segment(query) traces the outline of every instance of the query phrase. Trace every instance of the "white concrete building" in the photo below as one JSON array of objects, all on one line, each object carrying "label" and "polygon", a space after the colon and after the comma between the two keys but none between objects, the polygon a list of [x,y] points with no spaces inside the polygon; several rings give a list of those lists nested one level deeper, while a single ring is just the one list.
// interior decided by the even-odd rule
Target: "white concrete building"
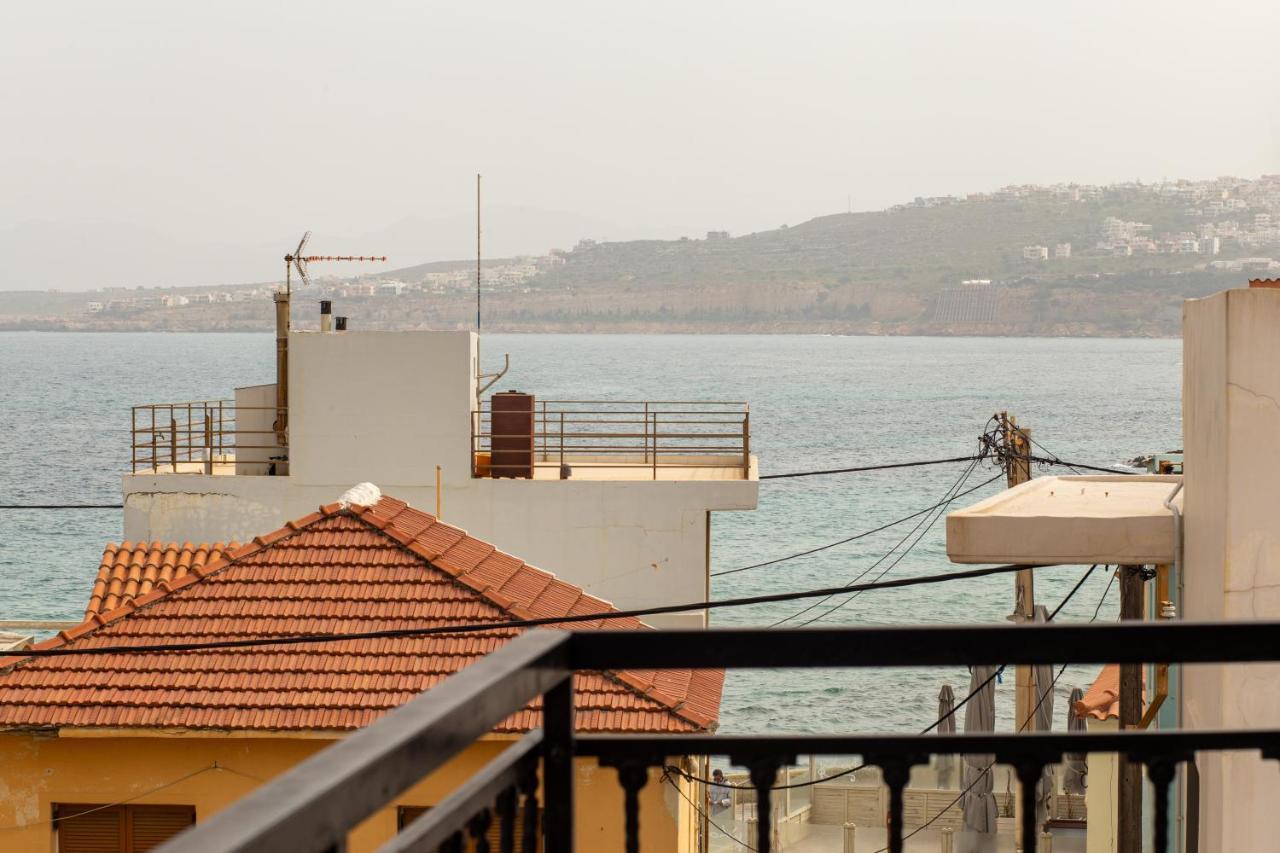
[{"label": "white concrete building", "polygon": [[[1280,618],[1280,525],[1276,521],[1280,485],[1280,285],[1258,280],[1251,286],[1184,303],[1183,392],[1184,476],[1041,477],[947,516],[947,553],[956,562],[1014,562],[1032,564],[1128,564],[1156,566],[1155,589],[1147,583],[1145,609],[1147,619],[1236,620]],[[1280,832],[1280,811],[1271,806],[1280,794],[1275,764],[1251,752],[1227,753],[1206,752],[1196,755],[1198,800],[1193,802],[1187,771],[1180,771],[1173,827],[1175,835],[1197,825],[1199,851],[1257,851],[1273,849]],[[1169,666],[1168,704],[1157,706],[1156,726],[1214,730],[1280,728],[1280,664]],[[1108,853],[1116,848],[1111,801],[1090,786],[1088,853]],[[1091,756],[1090,780],[1109,778],[1110,770],[1094,776]],[[1161,604],[1166,599],[1174,605],[1169,614]],[[1181,525],[1171,509],[1180,508]]]},{"label": "white concrete building", "polygon": [[[1184,618],[1195,620],[1280,618],[1280,525],[1276,524],[1280,463],[1280,289],[1253,286],[1187,302],[1184,312],[1183,409],[1186,481]],[[1275,764],[1250,753],[1229,754],[1207,753],[1198,757],[1200,797],[1200,851],[1269,850],[1280,836],[1280,810],[1273,808],[1280,791]],[[1187,666],[1183,702],[1184,725],[1191,729],[1280,727],[1280,664]]]},{"label": "white concrete building", "polygon": [[[561,403],[538,400],[515,436],[482,396],[478,336],[469,332],[291,332],[288,336],[288,398],[286,442],[276,435],[276,385],[236,388],[235,402],[135,408],[133,471],[123,477],[125,536],[128,540],[219,541],[248,538],[332,501],[353,484],[370,481],[427,512],[436,511],[438,469],[442,518],[625,609],[707,599],[712,511],[755,509],[759,484],[744,403]],[[702,625],[703,613],[652,618],[657,625]]]},{"label": "white concrete building", "polygon": [[1036,261],[1047,260],[1049,256],[1049,247],[1038,245],[1032,246],[1024,246],[1022,250],[1023,259]]}]

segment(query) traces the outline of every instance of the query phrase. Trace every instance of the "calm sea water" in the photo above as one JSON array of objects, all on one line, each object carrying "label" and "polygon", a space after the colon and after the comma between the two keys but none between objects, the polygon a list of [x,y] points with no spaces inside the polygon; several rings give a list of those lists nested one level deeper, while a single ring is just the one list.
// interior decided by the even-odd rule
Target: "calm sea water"
[{"label": "calm sea water", "polygon": [[[1181,344],[1175,340],[963,339],[802,336],[486,335],[482,342],[489,367],[510,352],[513,368],[504,383],[554,398],[727,399],[751,401],[754,450],[764,474],[962,455],[972,451],[988,417],[999,408],[1016,412],[1037,440],[1064,459],[1104,465],[1180,446]],[[0,333],[0,364],[4,381],[0,411],[0,503],[117,502],[128,459],[129,408],[132,404],[228,396],[233,387],[272,381],[274,345],[271,335]],[[763,482],[758,511],[714,515],[714,569],[728,569],[801,551],[878,526],[937,502],[964,472],[961,465]],[[731,672],[723,705],[721,732],[912,730],[932,721],[939,686],[946,681],[962,696],[968,673],[957,670]],[[79,618],[104,544],[122,536],[119,510],[93,512],[0,511],[0,618]],[[861,595],[817,624],[997,622],[1011,609],[1012,579],[1001,577]],[[870,566],[912,529],[914,522],[799,560],[714,579],[715,598],[846,584]],[[941,520],[886,576],[893,578],[948,570]],[[796,613],[807,602],[715,611],[714,625],[764,625]],[[1081,576],[1083,568],[1065,567],[1037,575],[1037,599],[1053,608]],[[1086,621],[1101,601],[1108,577],[1100,568],[1058,617]],[[1093,670],[1069,668],[1058,693],[1090,683]],[[998,711],[1006,726],[1012,718],[1011,678],[998,689]],[[1117,594],[1113,588],[1099,618],[1115,618]],[[966,481],[974,486],[998,472],[983,466]],[[971,502],[997,490],[997,482],[962,500]]]}]

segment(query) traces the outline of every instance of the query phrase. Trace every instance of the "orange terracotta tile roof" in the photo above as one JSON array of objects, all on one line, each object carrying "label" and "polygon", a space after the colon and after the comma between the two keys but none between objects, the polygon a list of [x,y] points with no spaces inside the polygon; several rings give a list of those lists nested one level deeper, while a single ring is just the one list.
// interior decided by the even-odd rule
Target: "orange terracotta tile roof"
[{"label": "orange terracotta tile roof", "polygon": [[[1106,664],[1094,682],[1076,704],[1075,711],[1077,717],[1083,718],[1089,716],[1099,720],[1120,719],[1120,666],[1116,664]],[[1145,691],[1144,693],[1144,711],[1145,709]],[[1145,667],[1143,673],[1145,683]]]},{"label": "orange terracotta tile roof", "polygon": [[104,552],[85,615],[86,621],[96,614],[101,615],[116,609],[126,600],[136,599],[150,592],[162,581],[172,581],[187,575],[193,567],[200,567],[221,559],[227,551],[238,547],[237,543],[193,546],[189,541],[181,545],[158,542],[132,544],[126,541],[120,545],[109,544]]},{"label": "orange terracotta tile roof", "polygon": [[[383,497],[374,507],[329,505],[272,533],[199,562],[176,559],[171,577],[154,579],[151,591],[95,589],[105,605],[112,593],[121,600],[118,608],[92,611],[85,623],[33,648],[135,645],[469,624],[592,613],[614,609],[607,603],[393,498]],[[33,658],[19,654],[0,659],[0,727],[118,727],[253,730],[347,730],[363,727],[513,638],[521,628],[463,634],[230,649]],[[693,732],[715,729],[725,673],[721,670],[627,670],[574,676],[578,729],[596,732]],[[521,732],[537,726],[539,711],[532,705],[503,722],[496,731]],[[638,619],[574,623],[574,628],[646,628]],[[116,577],[114,554],[107,576]],[[170,547],[147,546],[147,554]]]}]

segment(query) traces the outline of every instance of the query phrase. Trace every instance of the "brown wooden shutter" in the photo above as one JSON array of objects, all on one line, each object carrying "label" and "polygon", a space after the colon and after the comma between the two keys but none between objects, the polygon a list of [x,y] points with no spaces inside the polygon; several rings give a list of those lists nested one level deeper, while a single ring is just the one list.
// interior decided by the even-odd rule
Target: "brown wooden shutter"
[{"label": "brown wooden shutter", "polygon": [[115,806],[104,808],[92,805],[60,805],[55,806],[54,811],[58,853],[124,853],[126,843],[124,806]]},{"label": "brown wooden shutter", "polygon": [[146,853],[191,826],[195,823],[195,809],[191,806],[145,805],[127,806],[133,846],[125,853]]},{"label": "brown wooden shutter", "polygon": [[70,805],[63,804],[55,807],[58,853],[146,853],[195,823],[195,809],[191,806],[148,805],[121,805],[106,807],[82,804]]}]

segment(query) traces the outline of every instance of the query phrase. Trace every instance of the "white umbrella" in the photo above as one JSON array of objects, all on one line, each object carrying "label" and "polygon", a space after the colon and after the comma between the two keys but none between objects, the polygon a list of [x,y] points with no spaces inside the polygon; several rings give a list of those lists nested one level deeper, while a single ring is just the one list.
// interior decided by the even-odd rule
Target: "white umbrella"
[{"label": "white umbrella", "polygon": [[[998,824],[998,812],[993,791],[993,775],[990,771],[995,756],[988,754],[965,754],[963,758],[962,798],[961,802],[965,830],[994,835]],[[972,695],[965,707],[964,730],[966,734],[995,732],[995,702],[994,675],[997,668],[991,664],[971,667],[970,691]]]},{"label": "white umbrella", "polygon": [[[1052,717],[1054,701],[1054,668],[1052,664],[1044,663],[1033,666],[1036,686],[1036,701],[1033,714],[1036,731],[1052,731]],[[1041,781],[1037,784],[1036,799],[1036,819],[1038,827],[1042,827],[1049,817],[1056,786],[1052,766],[1048,765],[1042,770]],[[1048,621],[1047,608],[1043,605],[1036,605],[1033,610],[1033,623],[1044,623]]]},{"label": "white umbrella", "polygon": [[[1083,796],[1086,792],[1087,760],[1085,753],[1067,753],[1064,757],[1065,767],[1063,785],[1067,793]],[[1083,699],[1083,690],[1077,687],[1072,690],[1067,706],[1067,721],[1066,728],[1069,733],[1083,733],[1086,728],[1085,721],[1076,711],[1077,704]]]},{"label": "white umbrella", "polygon": [[[954,710],[955,702],[953,690],[950,685],[944,684],[941,689],[938,698],[938,715],[939,723],[936,729],[938,735],[950,735],[956,733],[956,726]],[[936,757],[937,785],[940,788],[952,787],[953,783],[953,776],[955,768],[955,756],[950,754],[941,754]]]}]

